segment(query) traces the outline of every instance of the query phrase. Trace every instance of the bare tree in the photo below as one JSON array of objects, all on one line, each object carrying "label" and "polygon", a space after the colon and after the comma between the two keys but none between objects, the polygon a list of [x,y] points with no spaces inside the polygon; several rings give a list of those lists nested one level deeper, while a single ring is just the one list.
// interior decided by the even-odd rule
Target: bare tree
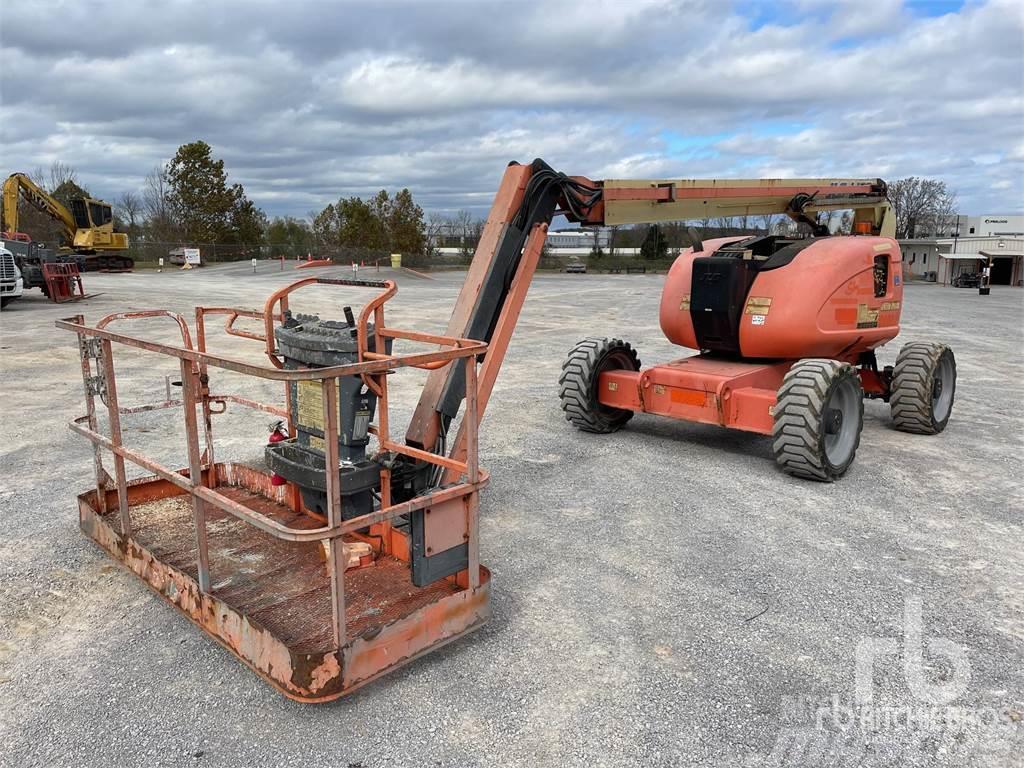
[{"label": "bare tree", "polygon": [[[77,185],[77,173],[74,168],[58,160],[54,160],[51,165],[49,171],[49,184],[48,191],[52,193],[58,189],[63,185],[69,183]],[[42,179],[41,175],[37,178]]]},{"label": "bare tree", "polygon": [[448,220],[441,214],[437,212],[431,212],[427,218],[425,226],[425,233],[427,248],[433,250],[443,245],[444,234],[448,224]]},{"label": "bare tree", "polygon": [[129,234],[134,234],[137,226],[140,221],[143,208],[141,200],[138,195],[132,192],[125,192],[117,200],[115,206],[117,214],[123,225],[127,225]]},{"label": "bare tree", "polygon": [[473,240],[473,226],[474,224],[472,214],[466,210],[460,210],[454,216],[450,223],[453,236],[458,237],[460,254],[464,260],[468,260],[472,255],[475,248],[475,240]]},{"label": "bare tree", "polygon": [[174,238],[176,228],[170,200],[170,190],[164,169],[158,166],[146,177],[142,197],[142,208],[152,239],[159,241],[167,241]]},{"label": "bare tree", "polygon": [[935,234],[948,223],[955,211],[956,203],[956,196],[942,180],[908,177],[889,184],[888,195],[896,220],[896,238],[912,238],[922,235]]},{"label": "bare tree", "polygon": [[807,225],[799,225],[787,216],[781,216],[774,222],[772,234],[789,237],[798,234],[801,230],[801,226]]},{"label": "bare tree", "polygon": [[761,227],[767,234],[772,235],[775,227],[775,223],[777,218],[776,214],[768,213],[770,214],[764,214],[759,217]]},{"label": "bare tree", "polygon": [[947,189],[937,202],[930,223],[933,236],[946,236],[950,235],[957,218],[958,197],[955,192]]}]

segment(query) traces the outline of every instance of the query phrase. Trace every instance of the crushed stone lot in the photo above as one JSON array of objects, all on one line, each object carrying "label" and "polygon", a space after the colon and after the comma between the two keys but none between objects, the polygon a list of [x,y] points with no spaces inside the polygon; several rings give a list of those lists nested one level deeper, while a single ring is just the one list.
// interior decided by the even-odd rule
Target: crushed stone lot
[{"label": "crushed stone lot", "polygon": [[[254,275],[248,263],[181,272],[84,275],[87,292],[99,294],[76,305],[54,305],[34,289],[0,314],[0,378],[6,414],[0,453],[0,765],[5,766],[577,766],[1024,766],[1024,494],[1021,482],[1024,290],[996,286],[987,298],[976,291],[912,284],[905,291],[902,334],[878,353],[886,365],[907,341],[941,341],[955,349],[959,377],[952,419],[944,434],[927,437],[896,432],[881,401],[866,401],[863,438],[851,471],[834,485],[788,478],[775,467],[768,438],[640,414],[615,435],[581,434],[564,421],[557,397],[559,369],[568,350],[583,336],[622,336],[648,365],[692,354],[665,341],[657,321],[662,276],[541,274],[533,285],[481,428],[481,463],[492,475],[481,505],[481,561],[492,569],[492,621],[483,628],[331,704],[312,706],[289,702],[105,555],[78,531],[76,495],[89,489],[92,449],[65,424],[85,412],[75,337],[53,327],[54,320],[81,312],[91,324],[110,312],[161,307],[191,315],[195,304],[258,307],[273,289],[308,274],[263,261]],[[401,287],[387,308],[390,326],[443,332],[464,273],[442,271],[432,280],[381,270]],[[180,410],[125,416],[125,442],[172,466],[186,466]],[[164,400],[165,376],[177,374],[173,362],[116,350],[121,406]],[[233,407],[215,423],[219,459],[260,462],[270,417]],[[335,319],[366,294],[317,287],[291,304]],[[423,374],[393,376],[393,431],[404,433]],[[213,388],[277,402],[281,388],[227,374]],[[260,362],[259,344],[211,333],[210,348]],[[174,323],[153,320],[120,327],[156,340],[174,342]]]}]

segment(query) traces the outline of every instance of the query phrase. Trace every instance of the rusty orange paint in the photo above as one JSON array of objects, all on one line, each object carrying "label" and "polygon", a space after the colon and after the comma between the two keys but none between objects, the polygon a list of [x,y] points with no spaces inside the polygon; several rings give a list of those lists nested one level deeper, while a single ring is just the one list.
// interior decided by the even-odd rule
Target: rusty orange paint
[{"label": "rusty orange paint", "polygon": [[[482,285],[492,264],[501,239],[522,202],[531,173],[530,166],[513,164],[506,168],[480,237],[475,255],[471,263],[445,332],[448,336],[459,336],[464,332]],[[423,448],[435,445],[441,428],[437,406],[447,375],[445,371],[433,371],[427,378],[406,433],[406,443]]]},{"label": "rusty orange paint", "polygon": [[[87,413],[68,425],[95,445],[96,489],[79,496],[81,530],[147,585],[286,696],[308,702],[333,700],[374,678],[478,627],[489,617],[489,573],[478,561],[478,496],[489,477],[478,465],[477,358],[489,348],[478,341],[386,327],[383,304],[397,291],[393,281],[358,281],[315,277],[296,281],[275,293],[262,312],[224,307],[196,308],[196,347],[183,317],[161,310],[111,315],[88,328],[81,314],[55,324],[78,335]],[[359,518],[341,519],[339,494],[332,494],[327,519],[305,513],[293,484],[274,486],[267,472],[214,460],[212,418],[231,403],[284,417],[294,432],[292,410],[228,394],[211,395],[206,377],[210,367],[228,370],[286,384],[358,375],[380,395],[377,424],[370,427],[382,449],[415,457],[469,478],[394,504],[389,469],[381,467],[380,504]],[[179,361],[189,469],[170,468],[121,441],[112,348],[114,343]],[[289,295],[312,283],[380,289],[362,309],[357,323],[359,362],[319,369],[283,369],[273,347],[273,325],[288,309]],[[389,436],[387,375],[409,367],[433,368],[454,363],[466,366],[466,444],[461,461],[393,443]],[[457,540],[469,543],[469,567],[461,578],[443,579],[418,588],[410,579],[408,535],[390,525],[394,518],[426,507],[444,511],[451,529],[441,531],[440,541]],[[205,318],[223,314],[226,334],[259,342],[275,365],[268,368],[207,351]],[[106,329],[115,320],[163,316],[177,320],[182,332],[182,346],[163,344]],[[105,386],[110,436],[99,433],[92,385],[94,369],[99,369]],[[404,339],[434,348],[424,353],[385,355],[385,338]],[[354,542],[362,538],[373,552],[349,569],[339,541]],[[337,443],[336,408],[326,407],[325,444]],[[127,460],[156,475],[129,482],[123,468]],[[239,317],[263,322],[263,334],[233,328]],[[114,453],[114,479],[102,468],[101,449]],[[375,350],[369,351],[367,325],[372,315],[376,331]],[[145,409],[166,410],[178,403],[164,402]],[[201,405],[202,429],[195,414]],[[370,527],[370,537],[357,533]]]},{"label": "rusty orange paint", "polygon": [[490,572],[481,565],[480,576],[480,587],[474,591],[462,589],[450,597],[431,604],[422,609],[414,620],[406,620],[389,625],[371,637],[356,638],[343,650],[344,667],[343,682],[346,692],[375,678],[392,668],[412,660],[429,650],[451,641],[478,628],[490,617],[489,596]]},{"label": "rusty orange paint", "polygon": [[[124,537],[110,522],[116,519],[116,491],[110,500],[114,512],[105,514],[99,510],[96,490],[79,495],[80,526],[85,534],[162,598],[247,665],[254,672],[292,700],[310,703],[333,701],[373,679],[479,627],[489,618],[489,572],[481,565],[478,589],[468,589],[449,579],[437,587],[425,588],[431,599],[412,611],[388,609],[380,625],[366,624],[366,616],[356,621],[350,612],[348,624],[356,630],[342,647],[304,648],[275,634],[251,615],[216,592],[203,593],[192,575],[162,559],[156,550],[135,539]],[[269,478],[261,472],[241,465],[217,465],[217,475],[228,486],[256,493],[268,488],[286,498],[286,489],[269,485]],[[168,498],[187,496],[180,488],[160,478],[144,478],[128,482],[128,496],[131,507]],[[395,584],[398,596],[416,588],[409,583]],[[282,506],[279,500],[267,498],[266,503]],[[407,578],[407,570],[393,569]],[[161,531],[150,531],[150,536],[159,536]],[[359,571],[373,571],[373,565]]]}]

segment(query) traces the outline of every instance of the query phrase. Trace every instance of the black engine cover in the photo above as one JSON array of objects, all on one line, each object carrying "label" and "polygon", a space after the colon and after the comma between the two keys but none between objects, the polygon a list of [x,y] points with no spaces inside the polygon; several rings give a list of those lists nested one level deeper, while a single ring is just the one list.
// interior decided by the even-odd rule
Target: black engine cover
[{"label": "black engine cover", "polygon": [[747,296],[758,271],[758,262],[733,256],[709,256],[694,258],[692,269],[690,313],[698,345],[703,350],[733,355],[740,355],[739,329]]}]

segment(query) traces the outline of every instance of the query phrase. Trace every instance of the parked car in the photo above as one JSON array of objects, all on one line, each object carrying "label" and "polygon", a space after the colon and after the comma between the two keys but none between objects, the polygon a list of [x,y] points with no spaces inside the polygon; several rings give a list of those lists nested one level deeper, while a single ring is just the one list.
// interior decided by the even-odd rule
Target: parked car
[{"label": "parked car", "polygon": [[567,264],[565,268],[565,272],[568,273],[585,274],[587,270],[586,263],[581,261],[572,261]]}]

